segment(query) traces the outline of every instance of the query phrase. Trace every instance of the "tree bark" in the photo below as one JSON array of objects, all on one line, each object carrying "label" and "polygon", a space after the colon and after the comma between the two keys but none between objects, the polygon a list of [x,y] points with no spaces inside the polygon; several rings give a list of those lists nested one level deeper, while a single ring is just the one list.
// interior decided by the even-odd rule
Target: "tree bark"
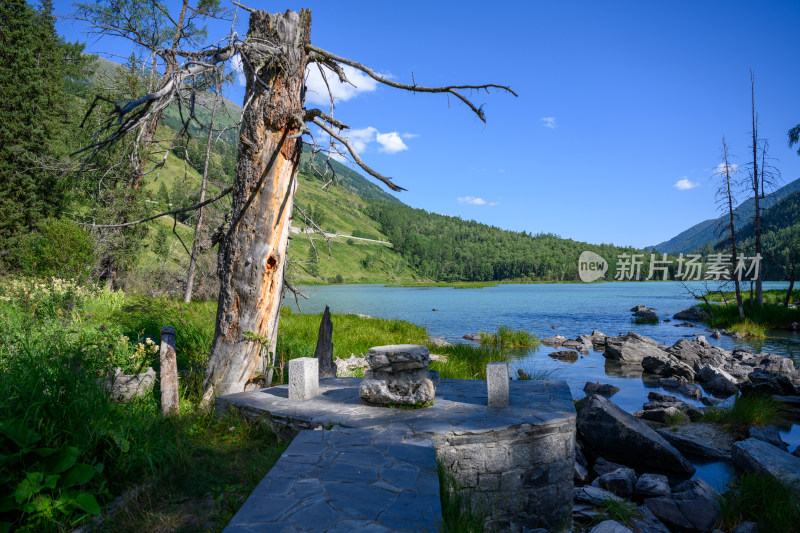
[{"label": "tree bark", "polygon": [[248,41],[266,41],[280,47],[281,53],[256,53],[252,47],[243,61],[247,83],[244,101],[248,102],[239,139],[237,168],[230,227],[219,249],[218,271],[221,282],[214,339],[204,382],[202,405],[210,406],[214,396],[239,392],[255,372],[268,370],[262,354],[260,342],[245,339],[244,334],[249,331],[269,340],[268,351],[274,356],[293,200],[302,147],[301,138],[293,136],[303,129],[303,84],[311,20],[310,11],[304,10],[299,13],[290,11],[279,15],[254,10],[250,16]]},{"label": "tree bark", "polygon": [[[757,156],[757,144],[758,140],[757,131],[757,117],[755,109],[754,90],[754,75],[751,70],[751,101],[752,123],[753,179],[754,202],[755,214],[754,218],[755,248],[756,256],[760,256],[762,251],[762,244],[761,239],[762,235],[760,205],[760,180],[763,181],[763,167],[761,177],[759,177],[759,170]],[[763,305],[762,286],[762,273],[763,269],[759,268],[758,276],[755,281],[755,301],[759,306]]]}]

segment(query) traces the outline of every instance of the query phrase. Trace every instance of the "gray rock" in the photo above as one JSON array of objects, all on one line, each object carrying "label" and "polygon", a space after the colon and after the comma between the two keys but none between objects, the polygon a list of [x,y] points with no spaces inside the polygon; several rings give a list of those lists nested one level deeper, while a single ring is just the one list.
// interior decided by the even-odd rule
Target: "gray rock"
[{"label": "gray rock", "polygon": [[691,328],[698,327],[694,324],[693,324],[686,322],[682,322],[684,323],[675,324],[674,327],[684,327]]},{"label": "gray rock", "polygon": [[740,470],[765,474],[784,478],[792,482],[800,482],[800,458],[758,439],[748,437],[748,439],[734,443],[731,451],[731,455],[734,465]]},{"label": "gray rock", "polygon": [[390,345],[371,348],[366,357],[370,369],[366,371],[359,387],[359,394],[362,399],[371,403],[385,405],[393,404],[400,405],[412,405],[432,401],[439,381],[438,373],[428,371],[429,351],[425,346],[415,345]]},{"label": "gray rock", "polygon": [[723,370],[712,366],[709,364],[700,364],[697,377],[703,384],[705,389],[714,394],[725,396],[729,396],[738,392],[737,384],[735,378]]},{"label": "gray rock", "polygon": [[671,528],[704,532],[710,532],[719,518],[719,495],[710,485],[701,479],[691,479],[677,486],[671,496],[665,496],[645,499],[644,503],[654,515]]},{"label": "gray rock", "polygon": [[587,398],[577,416],[577,429],[582,442],[597,456],[605,457],[611,460],[623,462],[628,466],[690,474],[695,471],[694,467],[670,444],[644,422],[634,417],[600,395],[592,395]]},{"label": "gray rock", "polygon": [[729,337],[735,340],[740,340],[744,338],[744,337],[741,333],[737,332],[733,332],[728,334]]},{"label": "gray rock", "polygon": [[605,384],[598,382],[587,382],[582,390],[588,394],[592,394],[594,393],[603,395],[607,397],[612,396],[621,390],[617,387],[609,384]]},{"label": "gray rock", "polygon": [[615,463],[608,461],[602,457],[598,457],[593,466],[592,471],[599,477],[603,475],[624,467],[623,465]]},{"label": "gray rock", "polygon": [[462,338],[466,340],[467,340],[475,342],[480,342],[481,340],[481,335],[479,334],[465,334]]},{"label": "gray rock", "polygon": [[591,529],[589,533],[634,533],[630,529],[619,523],[613,520],[606,520],[601,522]]},{"label": "gray rock", "polygon": [[574,481],[583,484],[588,477],[589,473],[587,469],[581,465],[576,461],[574,464],[574,473],[573,477]]},{"label": "gray rock", "polygon": [[788,451],[788,445],[782,440],[778,429],[774,426],[768,426],[764,427],[752,427],[748,428],[748,433],[749,437],[759,439],[785,451]]},{"label": "gray rock", "polygon": [[754,366],[767,371],[777,373],[786,376],[791,376],[795,370],[792,360],[777,354],[762,353],[755,356],[756,363]]},{"label": "gray rock", "polygon": [[749,374],[748,381],[741,384],[741,388],[743,392],[750,392],[766,394],[783,395],[791,396],[799,393],[789,378],[783,375],[773,372],[761,369],[757,369]]},{"label": "gray rock", "polygon": [[692,383],[684,383],[686,384],[679,385],[676,390],[679,393],[691,398],[697,399],[699,400],[702,396],[702,390],[699,386]]},{"label": "gray rock", "polygon": [[552,358],[557,359],[561,361],[573,363],[578,359],[580,354],[576,351],[572,350],[564,350],[562,351],[558,351],[547,354]]},{"label": "gray rock", "polygon": [[795,448],[795,449],[792,453],[793,456],[800,458],[800,446],[799,446]]},{"label": "gray rock", "polygon": [[676,407],[669,406],[671,407],[663,407],[637,411],[633,413],[634,417],[644,420],[653,421],[666,424],[668,419],[674,419],[683,412]]},{"label": "gray rock", "polygon": [[592,344],[597,345],[604,346],[606,341],[607,336],[603,333],[597,330],[593,330],[591,334]]},{"label": "gray rock", "polygon": [[680,377],[672,377],[668,378],[661,378],[658,385],[666,389],[675,389],[688,382],[687,381],[686,378]]},{"label": "gray rock", "polygon": [[582,451],[580,447],[580,443],[576,441],[574,450],[574,454],[575,462],[579,464],[585,468],[588,468],[589,464]]},{"label": "gray rock", "polygon": [[637,509],[638,516],[631,520],[631,524],[638,533],[671,533],[669,529],[644,505],[640,505]]},{"label": "gray rock", "polygon": [[636,482],[636,473],[632,468],[622,467],[604,474],[598,478],[599,486],[623,498],[630,498],[633,493],[633,489]]},{"label": "gray rock", "polygon": [[573,492],[573,497],[575,501],[584,502],[594,505],[599,505],[608,500],[623,501],[623,499],[604,489],[594,486],[588,485],[581,487],[576,487]]},{"label": "gray rock", "polygon": [[428,339],[428,341],[432,344],[437,347],[449,347],[453,346],[452,343],[448,342],[444,337],[433,337]]},{"label": "gray rock", "polygon": [[642,366],[645,371],[649,373],[661,376],[668,377],[675,375],[691,380],[695,379],[695,372],[689,365],[680,361],[676,358],[669,356],[665,351],[657,355],[649,355],[643,358],[642,362]]},{"label": "gray rock", "polygon": [[667,476],[650,473],[645,473],[640,476],[635,483],[633,495],[638,498],[646,498],[662,496],[670,496],[671,490]]},{"label": "gray rock", "polygon": [[629,334],[606,338],[606,348],[603,354],[606,358],[626,363],[640,363],[646,356],[661,356],[664,352],[658,347],[658,343],[652,339],[637,334],[633,332],[627,333]]},{"label": "gray rock", "polygon": [[688,364],[692,365],[701,360],[706,356],[706,347],[694,340],[681,339],[667,350],[670,354],[679,360]]},{"label": "gray rock", "polygon": [[756,522],[744,522],[733,529],[730,533],[758,533],[758,526]]},{"label": "gray rock", "polygon": [[643,410],[665,409],[670,407],[674,407],[683,412],[693,421],[696,421],[702,418],[703,414],[702,410],[690,404],[676,399],[674,402],[666,401],[652,401],[648,402],[643,405]]},{"label": "gray rock", "polygon": [[638,311],[632,314],[634,317],[641,318],[647,320],[658,320],[658,315],[654,311],[650,310],[646,310],[642,311]]},{"label": "gray rock", "polygon": [[548,337],[541,340],[541,343],[547,346],[555,347],[562,346],[563,342],[567,340],[564,336],[556,335],[557,336]]},{"label": "gray rock", "polygon": [[647,311],[647,306],[643,305],[638,305],[634,307],[629,310],[634,313],[637,312]]},{"label": "gray rock", "polygon": [[718,330],[715,330],[711,335],[711,337],[715,339],[719,339],[722,337],[722,333]]},{"label": "gray rock", "polygon": [[561,343],[561,346],[565,348],[575,349],[579,349],[585,346],[584,345],[584,344],[576,340],[572,339],[567,339]]},{"label": "gray rock", "polygon": [[681,320],[702,321],[708,318],[708,314],[704,310],[698,306],[693,306],[693,307],[679,312],[674,315],[672,319]]},{"label": "gray rock", "polygon": [[714,398],[705,397],[701,397],[700,400],[705,406],[715,406],[719,404],[723,400],[721,400]]},{"label": "gray rock", "polygon": [[677,433],[666,430],[657,430],[658,433],[682,453],[697,458],[714,461],[729,461],[730,457],[728,453],[707,445],[702,442],[698,439],[681,433]]}]

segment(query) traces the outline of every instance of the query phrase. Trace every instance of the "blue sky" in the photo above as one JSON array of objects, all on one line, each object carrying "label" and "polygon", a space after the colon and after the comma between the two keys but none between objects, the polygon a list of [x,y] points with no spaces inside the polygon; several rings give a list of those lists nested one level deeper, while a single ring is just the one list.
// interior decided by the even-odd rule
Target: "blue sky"
[{"label": "blue sky", "polygon": [[[520,98],[496,92],[474,96],[475,103],[485,105],[486,125],[459,102],[443,95],[410,94],[363,80],[336,104],[335,116],[351,126],[366,162],[409,190],[397,196],[411,206],[519,231],[548,232],[582,241],[640,246],[658,244],[700,221],[716,216],[712,173],[720,161],[721,136],[726,135],[734,163],[747,163],[750,126],[750,69],[754,69],[761,137],[770,141],[771,152],[786,184],[800,177],[800,157],[787,144],[787,131],[800,122],[800,62],[797,57],[796,37],[800,22],[800,1],[589,2],[365,2],[253,2],[249,5],[277,11],[307,7],[312,10],[312,44],[363,63],[399,81],[428,85],[496,83],[510,85]],[[131,50],[124,43],[88,40],[87,50],[127,55]],[[78,23],[65,19],[58,22],[59,32],[70,40],[87,40]],[[226,35],[228,23],[210,24],[210,37]],[[241,104],[243,88],[232,86],[227,97]],[[56,14],[68,15],[71,3],[55,1]]]}]

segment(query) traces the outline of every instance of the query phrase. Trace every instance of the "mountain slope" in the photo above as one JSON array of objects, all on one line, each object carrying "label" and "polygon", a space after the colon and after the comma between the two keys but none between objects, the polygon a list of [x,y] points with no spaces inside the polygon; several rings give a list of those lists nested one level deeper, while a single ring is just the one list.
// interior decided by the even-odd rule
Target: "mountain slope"
[{"label": "mountain slope", "polygon": [[[653,248],[662,253],[677,254],[695,251],[709,243],[714,244],[719,240],[715,234],[716,226],[726,217],[724,215],[718,218],[706,220],[691,227],[672,238],[649,248]],[[791,194],[800,190],[800,179],[797,179],[765,197],[761,202],[762,207],[765,211]],[[747,225],[755,213],[755,201],[749,198],[733,210],[737,218],[737,229]]]}]

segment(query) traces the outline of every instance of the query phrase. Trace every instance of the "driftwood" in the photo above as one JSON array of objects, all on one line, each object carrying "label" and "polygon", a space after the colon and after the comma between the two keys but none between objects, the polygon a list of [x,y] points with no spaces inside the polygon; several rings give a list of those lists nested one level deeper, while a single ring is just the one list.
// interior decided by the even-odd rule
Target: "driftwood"
[{"label": "driftwood", "polygon": [[316,349],[314,357],[318,359],[319,363],[319,379],[325,378],[336,377],[336,366],[333,361],[333,348],[332,337],[333,327],[328,306],[326,306],[320,325]]}]

